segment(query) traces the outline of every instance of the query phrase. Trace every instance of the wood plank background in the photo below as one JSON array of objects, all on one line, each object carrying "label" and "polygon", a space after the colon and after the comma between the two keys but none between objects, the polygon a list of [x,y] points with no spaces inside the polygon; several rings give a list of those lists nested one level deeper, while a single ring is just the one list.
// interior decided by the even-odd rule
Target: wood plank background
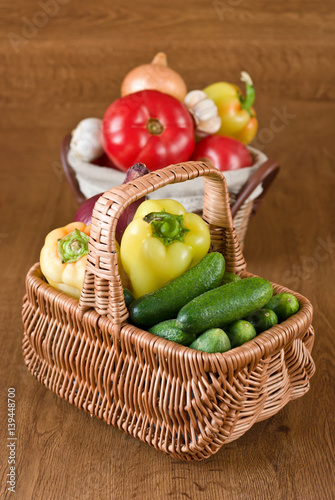
[{"label": "wood plank background", "polygon": [[[329,0],[256,1],[238,0],[143,2],[56,0],[44,1],[2,0],[0,7],[0,136],[1,180],[0,184],[1,320],[1,397],[0,402],[1,498],[10,498],[6,483],[8,470],[7,427],[7,388],[16,388],[17,475],[16,494],[19,499],[203,499],[334,499],[334,298],[335,238],[334,219],[335,155],[335,4]],[[171,66],[182,73],[190,89],[200,88],[219,79],[238,83],[240,70],[247,70],[253,77],[257,90],[256,107],[260,124],[257,145],[282,165],[281,173],[256,217],[250,222],[245,250],[249,270],[298,291],[309,298],[315,307],[316,340],[313,352],[317,371],[311,382],[311,389],[304,397],[290,403],[273,418],[257,424],[240,439],[225,446],[208,461],[200,463],[181,463],[166,456],[72,407],[39,384],[26,370],[21,351],[22,326],[20,313],[26,272],[37,259],[46,234],[52,229],[68,223],[74,216],[76,205],[60,167],[59,142],[82,118],[102,115],[111,101],[118,97],[123,76],[134,66],[151,60],[157,51],[166,51]],[[274,132],[272,119],[279,113],[285,116],[281,132]]]}]

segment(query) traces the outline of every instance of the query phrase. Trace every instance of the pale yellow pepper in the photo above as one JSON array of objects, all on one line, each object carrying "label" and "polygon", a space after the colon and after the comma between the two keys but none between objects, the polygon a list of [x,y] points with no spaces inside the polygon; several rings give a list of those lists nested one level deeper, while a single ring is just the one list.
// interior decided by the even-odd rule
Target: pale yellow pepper
[{"label": "pale yellow pepper", "polygon": [[73,222],[64,227],[53,230],[46,236],[45,243],[40,254],[40,266],[42,272],[49,284],[58,289],[75,298],[79,299],[83,284],[88,252],[88,244],[90,232],[90,227],[81,222]]},{"label": "pale yellow pepper", "polygon": [[199,262],[208,252],[210,245],[210,235],[208,227],[201,217],[193,213],[186,213],[185,209],[179,202],[169,199],[161,200],[146,200],[138,207],[133,220],[127,227],[121,241],[120,251],[122,265],[130,280],[135,298],[155,290],[174,279]]}]

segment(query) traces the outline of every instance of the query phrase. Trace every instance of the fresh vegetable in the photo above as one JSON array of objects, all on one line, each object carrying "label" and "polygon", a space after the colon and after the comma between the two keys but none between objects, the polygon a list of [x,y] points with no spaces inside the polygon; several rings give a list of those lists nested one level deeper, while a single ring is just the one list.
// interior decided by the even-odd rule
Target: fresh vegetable
[{"label": "fresh vegetable", "polygon": [[[124,231],[127,226],[132,220],[135,213],[138,207],[145,199],[141,198],[131,204],[121,213],[116,229],[116,240],[120,243]],[[96,202],[103,193],[100,193],[86,200],[77,210],[74,220],[82,222],[89,226],[91,223],[92,212]],[[123,184],[130,182],[150,172],[145,165],[141,163],[137,163],[129,168],[125,178]]]},{"label": "fresh vegetable", "polygon": [[147,174],[150,172],[146,165],[138,162],[131,166],[127,171],[123,184],[134,181],[134,180]]},{"label": "fresh vegetable", "polygon": [[127,308],[129,308],[130,304],[135,300],[133,295],[131,291],[127,288],[124,288],[123,291],[125,303]]},{"label": "fresh vegetable", "polygon": [[90,227],[80,222],[73,222],[64,227],[53,230],[47,236],[43,247],[40,254],[40,266],[42,272],[49,284],[75,298],[79,298],[83,283],[87,259]]},{"label": "fresh vegetable", "polygon": [[202,137],[216,133],[220,129],[221,123],[221,119],[218,115],[218,110],[216,105],[213,100],[208,98],[207,94],[201,90],[193,90],[186,95],[184,102],[189,111],[192,115],[194,119],[196,127],[195,130],[197,136]]},{"label": "fresh vegetable", "polygon": [[168,94],[181,101],[183,101],[187,91],[186,85],[182,77],[175,71],[168,67],[166,54],[161,52],[156,55],[151,63],[138,66],[129,72],[125,77],[121,86],[121,95],[125,96],[142,90],[146,90],[150,89],[159,91]]},{"label": "fresh vegetable", "polygon": [[103,193],[100,193],[84,201],[77,210],[74,219],[74,221],[78,222],[82,222],[87,225],[90,225],[91,223],[92,216],[92,212],[96,202],[100,197]]},{"label": "fresh vegetable", "polygon": [[275,312],[270,309],[264,308],[259,310],[252,313],[243,319],[249,322],[253,325],[257,333],[258,334],[270,328],[278,323],[278,318]]},{"label": "fresh vegetable", "polygon": [[182,307],[177,316],[177,326],[184,331],[199,334],[210,328],[224,327],[229,324],[263,307],[271,298],[273,291],[271,283],[263,278],[254,277],[252,278],[247,278],[215,288],[195,298]]},{"label": "fresh vegetable", "polygon": [[245,97],[237,86],[224,82],[218,82],[208,86],[204,90],[207,96],[213,100],[217,106],[219,115],[222,121],[218,134],[235,138],[244,144],[250,143],[255,136],[258,128],[258,124],[255,111],[252,107],[255,99],[255,91],[252,80],[246,72],[242,72],[241,77],[241,81],[245,83],[246,87],[246,93]]},{"label": "fresh vegetable", "polygon": [[150,328],[148,331],[153,334],[185,346],[189,346],[195,339],[197,337],[193,334],[184,332],[177,327],[175,319],[170,319],[157,324]]},{"label": "fresh vegetable", "polygon": [[208,227],[201,217],[193,213],[187,213],[182,205],[174,200],[169,199],[165,200],[147,200],[138,207],[133,220],[127,227],[122,238],[120,248],[122,265],[132,284],[132,290],[136,298],[144,294],[154,291],[177,277],[196,264],[206,255],[210,246],[210,235]]},{"label": "fresh vegetable", "polygon": [[285,320],[292,315],[299,311],[299,303],[296,297],[289,293],[280,293],[273,296],[272,299],[264,306],[268,309],[270,309],[275,312],[278,318],[279,322],[281,322]]},{"label": "fresh vegetable", "polygon": [[213,252],[207,254],[193,267],[169,283],[153,292],[141,296],[131,304],[129,309],[130,321],[134,324],[140,327],[147,328],[166,320],[175,318],[182,307],[196,297],[213,288],[217,287],[221,282],[225,267],[225,261],[223,255],[217,252]]},{"label": "fresh vegetable", "polygon": [[234,170],[252,166],[253,162],[252,155],[245,145],[237,140],[230,137],[225,137],[217,135],[211,135],[200,140],[196,146],[192,156],[192,160],[199,161],[210,161],[218,170],[223,171]]},{"label": "fresh vegetable", "polygon": [[72,135],[70,146],[71,151],[81,160],[85,162],[89,162],[99,157],[103,154],[102,137],[101,131],[102,127],[102,120],[97,118],[87,118],[79,122]]},{"label": "fresh vegetable", "polygon": [[227,351],[231,349],[231,344],[228,336],[222,329],[218,328],[214,328],[206,331],[199,336],[189,347],[201,351],[211,353],[222,353]]},{"label": "fresh vegetable", "polygon": [[225,272],[222,279],[221,284],[222,285],[227,284],[233,282],[239,281],[241,280],[240,276],[237,275],[231,272]]},{"label": "fresh vegetable", "polygon": [[107,110],[103,119],[103,140],[104,150],[114,164],[121,170],[125,171],[133,164],[139,161],[144,163],[151,172],[173,163],[177,163],[189,160],[195,145],[193,120],[185,105],[171,96],[155,90],[143,90],[114,101]]},{"label": "fresh vegetable", "polygon": [[256,331],[253,325],[249,322],[245,320],[240,319],[232,323],[227,329],[227,334],[230,340],[232,348],[239,346],[252,339],[257,335]]}]

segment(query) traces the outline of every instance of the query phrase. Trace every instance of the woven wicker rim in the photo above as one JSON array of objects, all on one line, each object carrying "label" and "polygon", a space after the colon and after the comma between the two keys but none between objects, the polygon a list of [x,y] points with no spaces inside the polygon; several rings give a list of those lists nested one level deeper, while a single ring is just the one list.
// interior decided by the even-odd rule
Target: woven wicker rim
[{"label": "woven wicker rim", "polygon": [[[312,320],[312,306],[307,298],[285,287],[272,283],[275,293],[285,292],[291,293],[299,300],[300,309],[296,314],[287,320],[263,332],[250,341],[225,353],[216,353],[212,354],[194,350],[152,334],[125,322],[121,327],[121,332],[125,334],[123,326],[127,326],[128,333],[131,329],[131,335],[135,336],[138,343],[143,347],[148,347],[154,355],[162,350],[166,352],[166,356],[170,353],[182,358],[187,356],[190,362],[196,357],[199,361],[198,366],[210,364],[214,370],[223,374],[232,373],[232,370],[240,369],[250,364],[250,369],[257,365],[260,359],[274,353],[287,346],[294,341],[300,331],[307,330]],[[57,290],[45,282],[38,262],[27,273],[27,279],[34,282],[35,293],[38,287],[40,293],[51,301],[55,301],[62,307],[61,302],[65,302],[74,315],[84,319],[78,307],[78,301]],[[102,316],[92,309],[87,311],[84,315],[93,315],[98,321],[110,323],[110,319],[106,316]],[[255,275],[244,271],[240,273],[241,278],[254,277]]]}]

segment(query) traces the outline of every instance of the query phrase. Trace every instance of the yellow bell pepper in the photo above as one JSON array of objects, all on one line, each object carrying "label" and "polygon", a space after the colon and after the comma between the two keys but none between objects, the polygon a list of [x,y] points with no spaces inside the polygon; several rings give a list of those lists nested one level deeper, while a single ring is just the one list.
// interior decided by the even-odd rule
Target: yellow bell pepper
[{"label": "yellow bell pepper", "polygon": [[235,138],[244,144],[250,143],[257,133],[258,123],[255,111],[252,106],[255,99],[255,91],[252,80],[247,72],[242,72],[241,80],[246,84],[246,95],[243,96],[239,88],[235,85],[224,82],[218,82],[210,85],[203,90],[215,103],[218,109],[218,114],[221,119],[221,126],[219,130],[216,134]]},{"label": "yellow bell pepper", "polygon": [[53,230],[47,236],[43,247],[40,254],[40,266],[42,272],[49,284],[75,298],[79,299],[83,283],[86,266],[90,231],[90,227],[81,222],[73,222],[64,227]]},{"label": "yellow bell pepper", "polygon": [[155,290],[174,279],[199,262],[208,252],[210,245],[210,235],[208,227],[201,217],[193,213],[187,213],[184,207],[177,201],[168,199],[158,200],[145,200],[138,208],[131,223],[127,227],[121,240],[120,251],[122,265],[130,280],[135,298]]}]

